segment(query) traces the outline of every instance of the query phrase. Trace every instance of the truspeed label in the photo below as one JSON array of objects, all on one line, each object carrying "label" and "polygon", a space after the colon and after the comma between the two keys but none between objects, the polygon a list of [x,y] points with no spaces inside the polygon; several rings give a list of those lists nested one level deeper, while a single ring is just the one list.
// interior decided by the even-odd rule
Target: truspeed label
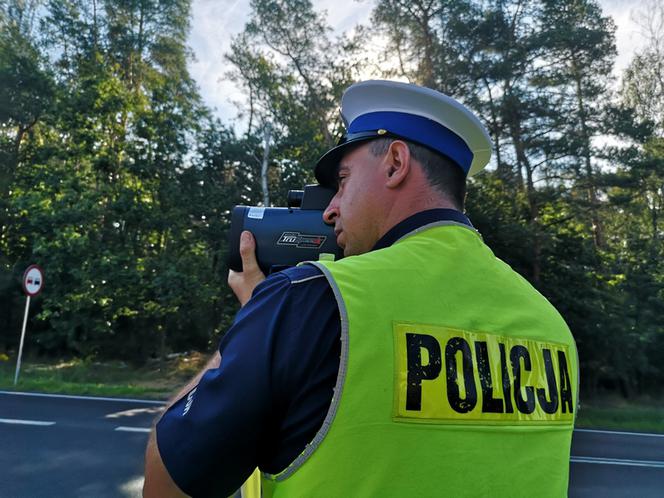
[{"label": "truspeed label", "polygon": [[323,235],[315,235],[303,234],[299,232],[283,232],[276,243],[279,245],[292,246],[294,247],[308,249],[318,249],[323,245],[327,237]]}]

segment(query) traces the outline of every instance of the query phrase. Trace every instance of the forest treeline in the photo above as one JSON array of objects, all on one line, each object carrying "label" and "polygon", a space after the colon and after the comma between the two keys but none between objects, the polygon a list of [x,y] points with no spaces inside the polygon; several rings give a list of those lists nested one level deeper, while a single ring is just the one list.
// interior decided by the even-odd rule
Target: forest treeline
[{"label": "forest treeline", "polygon": [[27,350],[32,354],[127,359],[135,362],[177,351],[212,348],[232,321],[237,305],[226,284],[227,233],[233,204],[284,204],[286,191],[312,182],[314,161],[343,133],[337,105],[345,87],[367,77],[399,78],[437,89],[464,102],[482,118],[495,146],[491,168],[470,180],[466,211],[489,245],[558,307],[577,339],[586,394],[609,388],[626,396],[657,392],[664,381],[664,8],[660,2],[645,3],[636,15],[645,41],[617,81],[611,76],[616,58],[615,25],[594,0],[376,0],[369,24],[335,37],[323,14],[307,0],[252,0],[250,18],[227,52],[215,60],[246,97],[237,106],[240,121],[222,122],[204,104],[186,65],[193,55],[186,42],[192,24],[189,0],[2,0],[0,11],[0,352],[16,353],[24,302],[19,282],[27,265],[38,262],[45,270],[46,289],[33,303]]}]

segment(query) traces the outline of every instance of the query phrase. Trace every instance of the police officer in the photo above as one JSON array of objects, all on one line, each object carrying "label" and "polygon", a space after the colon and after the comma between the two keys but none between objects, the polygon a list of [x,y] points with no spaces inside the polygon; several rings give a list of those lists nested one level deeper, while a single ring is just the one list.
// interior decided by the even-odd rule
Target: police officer
[{"label": "police officer", "polygon": [[229,496],[258,466],[262,496],[311,497],[565,496],[567,492],[570,446],[578,393],[578,362],[574,340],[560,315],[535,289],[492,254],[463,212],[466,176],[480,171],[490,160],[490,140],[479,120],[459,102],[430,89],[389,81],[368,81],[352,85],[343,96],[341,110],[348,130],[343,140],[319,160],[315,172],[319,183],[338,189],[323,216],[334,227],[338,242],[346,257],[338,262],[314,262],[264,277],[255,263],[254,242],[249,232],[242,235],[243,272],[229,275],[230,283],[243,306],[207,368],[183,390],[157,423],[146,452],[145,496]]}]

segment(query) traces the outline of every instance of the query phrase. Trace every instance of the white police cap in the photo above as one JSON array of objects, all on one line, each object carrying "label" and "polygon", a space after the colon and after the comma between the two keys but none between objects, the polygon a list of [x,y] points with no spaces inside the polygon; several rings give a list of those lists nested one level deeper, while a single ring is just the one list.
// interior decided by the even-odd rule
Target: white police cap
[{"label": "white police cap", "polygon": [[472,175],[482,170],[488,164],[491,154],[491,144],[489,134],[478,118],[459,102],[437,91],[411,84],[391,81],[371,80],[351,85],[342,96],[341,112],[347,131],[337,145],[320,158],[315,168],[315,176],[322,186],[335,186],[338,163],[349,145],[382,137],[402,138],[427,147],[445,156],[462,169],[466,175]]}]

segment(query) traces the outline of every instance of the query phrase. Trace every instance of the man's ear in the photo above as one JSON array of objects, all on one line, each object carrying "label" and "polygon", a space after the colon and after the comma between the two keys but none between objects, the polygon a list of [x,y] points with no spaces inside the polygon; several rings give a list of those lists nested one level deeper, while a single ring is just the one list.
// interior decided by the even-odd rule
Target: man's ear
[{"label": "man's ear", "polygon": [[395,188],[402,184],[409,174],[411,166],[411,156],[410,151],[406,143],[401,140],[396,140],[391,143],[385,158],[386,183],[384,184],[389,188]]}]

